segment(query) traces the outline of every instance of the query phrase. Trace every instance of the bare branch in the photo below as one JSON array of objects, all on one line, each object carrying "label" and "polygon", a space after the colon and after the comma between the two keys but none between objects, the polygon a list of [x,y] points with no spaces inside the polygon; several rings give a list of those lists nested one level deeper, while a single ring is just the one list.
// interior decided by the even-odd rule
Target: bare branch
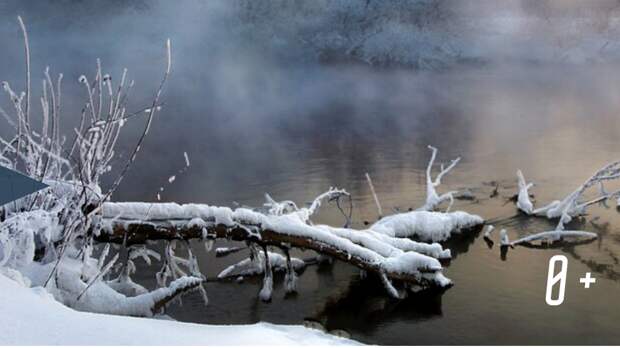
[{"label": "bare branch", "polygon": [[365,175],[373,197],[375,203],[378,211],[378,215],[379,219],[383,217],[383,215],[382,208],[377,195],[374,188],[372,181],[368,173],[365,174]]},{"label": "bare branch", "polygon": [[432,152],[426,171],[426,185],[427,191],[425,204],[417,210],[421,211],[431,211],[433,210],[444,202],[449,201],[450,203],[446,211],[449,211],[454,201],[454,195],[457,191],[452,191],[439,195],[435,189],[441,184],[441,179],[457,165],[460,160],[460,157],[451,161],[450,165],[446,168],[442,165],[439,173],[433,181],[432,175],[432,166],[433,166],[438,152],[437,148],[429,145],[428,147]]},{"label": "bare branch", "polygon": [[25,118],[25,124],[28,125],[30,124],[30,110],[31,88],[30,60],[30,52],[28,36],[27,31],[21,16],[17,16],[18,20],[23,35],[24,43],[25,54],[26,66],[26,95]]}]

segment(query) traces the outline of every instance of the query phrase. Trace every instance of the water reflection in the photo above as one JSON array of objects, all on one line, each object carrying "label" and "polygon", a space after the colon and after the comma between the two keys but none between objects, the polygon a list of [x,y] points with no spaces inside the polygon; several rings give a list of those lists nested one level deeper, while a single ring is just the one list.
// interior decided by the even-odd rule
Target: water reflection
[{"label": "water reflection", "polygon": [[474,243],[479,236],[482,230],[483,226],[478,226],[478,227],[471,229],[466,230],[461,233],[456,235],[443,243],[442,244],[444,247],[450,249],[452,257],[449,262],[452,262],[458,259],[459,254],[467,253],[469,249]]},{"label": "water reflection", "polygon": [[385,291],[378,280],[373,277],[353,279],[348,288],[337,298],[330,298],[319,312],[315,314],[315,318],[324,322],[325,327],[329,330],[338,329],[354,330],[372,335],[377,330],[381,330],[383,323],[403,320],[412,322],[431,319],[442,315],[442,303],[441,299],[444,291],[440,290],[427,290],[412,294],[403,300],[399,301],[385,296]]}]

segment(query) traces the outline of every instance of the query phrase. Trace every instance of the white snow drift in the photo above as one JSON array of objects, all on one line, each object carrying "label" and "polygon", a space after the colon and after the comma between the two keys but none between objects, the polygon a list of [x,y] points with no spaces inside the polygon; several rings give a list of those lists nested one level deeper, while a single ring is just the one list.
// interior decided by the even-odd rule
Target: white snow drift
[{"label": "white snow drift", "polygon": [[0,341],[0,345],[182,345],[255,345],[259,343],[265,345],[357,345],[357,342],[327,334],[320,331],[299,326],[283,325],[275,325],[264,323],[249,325],[204,325],[171,321],[79,312],[66,307],[56,301],[42,287],[27,288],[1,274],[0,275]]}]

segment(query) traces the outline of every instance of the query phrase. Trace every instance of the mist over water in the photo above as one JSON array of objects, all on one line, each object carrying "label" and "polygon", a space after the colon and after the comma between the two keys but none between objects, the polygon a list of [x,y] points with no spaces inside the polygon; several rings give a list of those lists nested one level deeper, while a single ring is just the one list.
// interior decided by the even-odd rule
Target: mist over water
[{"label": "mist over water", "polygon": [[[620,101],[618,11],[615,1],[286,1],[108,1],[104,2],[62,0],[45,2],[0,2],[0,33],[4,49],[0,57],[0,79],[23,87],[23,49],[16,16],[21,14],[28,25],[33,56],[33,86],[47,64],[53,73],[64,72],[63,108],[67,134],[77,120],[86,95],[76,81],[81,74],[94,73],[96,58],[101,58],[105,70],[118,79],[125,66],[136,83],[130,103],[137,110],[149,103],[165,67],[164,42],[169,36],[173,44],[173,74],[163,96],[164,105],[135,164],[113,199],[120,201],[155,201],[159,189],[163,201],[261,205],[264,193],[303,204],[330,186],[344,187],[353,194],[355,227],[377,215],[363,174],[370,173],[384,209],[418,207],[424,198],[423,174],[429,155],[427,144],[438,147],[441,162],[462,155],[462,162],[445,178],[445,190],[468,188],[477,195],[477,201],[458,201],[455,206],[489,219],[515,215],[515,207],[505,199],[516,192],[515,171],[522,168],[527,179],[535,182],[536,205],[564,196],[602,165],[618,157]],[[490,250],[478,235],[450,245],[456,256],[445,272],[457,284],[443,294],[422,294],[396,304],[387,298],[374,282],[361,280],[355,269],[337,262],[331,270],[308,268],[299,281],[300,295],[286,298],[277,281],[273,304],[258,302],[259,281],[207,284],[211,304],[205,308],[192,296],[182,306],[169,309],[178,320],[212,323],[247,323],[259,321],[299,324],[306,316],[322,321],[330,329],[345,329],[364,342],[389,344],[616,343],[620,337],[614,325],[620,318],[611,294],[619,290],[618,212],[596,207],[591,213],[611,225],[600,229],[588,223],[583,228],[601,233],[600,242],[561,250],[513,249],[503,261],[497,246]],[[552,311],[544,305],[544,283],[548,258],[555,253],[565,253],[571,261],[567,301],[562,307]],[[546,221],[519,218],[503,223],[513,238],[551,227]],[[138,117],[127,123],[116,170],[123,164],[144,124]],[[244,254],[221,260],[203,252],[200,256],[207,275],[212,276]],[[587,270],[600,278],[591,292],[585,292],[575,280]],[[342,224],[342,217],[333,209],[326,209],[319,217],[321,223]],[[491,199],[492,181],[499,182],[500,196]],[[191,168],[179,175],[185,164],[182,152],[188,152]],[[146,284],[154,277],[143,274]]]}]

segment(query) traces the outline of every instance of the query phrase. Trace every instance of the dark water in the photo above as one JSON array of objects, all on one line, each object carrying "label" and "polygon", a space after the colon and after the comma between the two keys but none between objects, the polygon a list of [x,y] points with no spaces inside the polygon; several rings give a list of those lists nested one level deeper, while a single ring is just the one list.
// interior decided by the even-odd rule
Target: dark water
[{"label": "dark water", "polygon": [[[271,59],[268,54],[234,54],[211,25],[203,28],[202,11],[191,17],[187,8],[182,21],[171,13],[152,13],[137,5],[129,10],[132,16],[118,16],[114,8],[95,16],[89,7],[62,5],[63,12],[37,8],[21,10],[32,18],[33,61],[41,69],[48,63],[74,81],[100,56],[113,73],[128,65],[140,87],[132,98],[136,108],[145,104],[156,84],[163,63],[160,53],[164,37],[173,37],[174,73],[166,92],[164,110],[157,119],[137,162],[114,199],[153,201],[160,187],[164,187],[161,200],[229,205],[234,201],[253,206],[261,206],[263,194],[304,203],[331,186],[345,187],[353,196],[355,227],[377,216],[364,174],[370,173],[384,209],[418,207],[424,200],[424,170],[429,156],[428,143],[438,147],[441,162],[462,155],[462,162],[444,179],[443,191],[469,188],[478,198],[474,201],[457,201],[456,208],[502,222],[494,224],[507,229],[511,239],[552,228],[553,224],[542,219],[515,217],[516,209],[507,199],[516,192],[516,169],[522,169],[527,179],[533,181],[537,205],[567,195],[596,169],[620,156],[620,82],[617,65],[530,64],[498,61],[479,66],[461,66],[433,73],[401,69],[379,69],[353,64],[327,65]],[[614,208],[593,207],[583,224],[574,226],[599,233],[602,238],[591,244],[543,250],[518,247],[502,256],[497,244],[490,248],[478,234],[447,242],[455,257],[444,272],[456,285],[442,293],[419,293],[401,301],[390,300],[376,280],[360,278],[357,269],[337,261],[332,267],[309,266],[299,279],[297,296],[285,296],[281,278],[276,278],[273,301],[267,305],[258,299],[261,279],[247,279],[243,282],[209,282],[206,286],[211,303],[205,308],[198,296],[189,295],[167,312],[177,320],[215,324],[238,324],[262,321],[300,325],[306,317],[322,322],[328,329],[344,329],[361,342],[383,344],[619,344],[620,301],[615,297],[620,289],[620,213]],[[559,308],[546,306],[544,296],[548,259],[559,253],[569,258],[566,300]],[[12,22],[14,7],[7,6],[2,29],[8,48],[0,71],[4,79],[18,79],[21,74],[19,36]],[[240,253],[222,259],[200,251],[201,267],[210,278],[246,254]],[[142,124],[133,121],[121,143],[119,164],[129,151]],[[322,210],[317,222],[341,225],[342,218],[333,206]],[[84,98],[75,82],[67,82],[67,110]],[[183,151],[188,153],[192,166],[171,184],[166,180],[184,166]],[[587,271],[598,280],[589,290],[578,282]],[[152,285],[152,270],[144,267],[136,279]],[[499,195],[491,199],[492,181],[499,182]],[[229,246],[228,242],[218,242],[216,247]],[[596,227],[590,222],[599,215]]]}]

